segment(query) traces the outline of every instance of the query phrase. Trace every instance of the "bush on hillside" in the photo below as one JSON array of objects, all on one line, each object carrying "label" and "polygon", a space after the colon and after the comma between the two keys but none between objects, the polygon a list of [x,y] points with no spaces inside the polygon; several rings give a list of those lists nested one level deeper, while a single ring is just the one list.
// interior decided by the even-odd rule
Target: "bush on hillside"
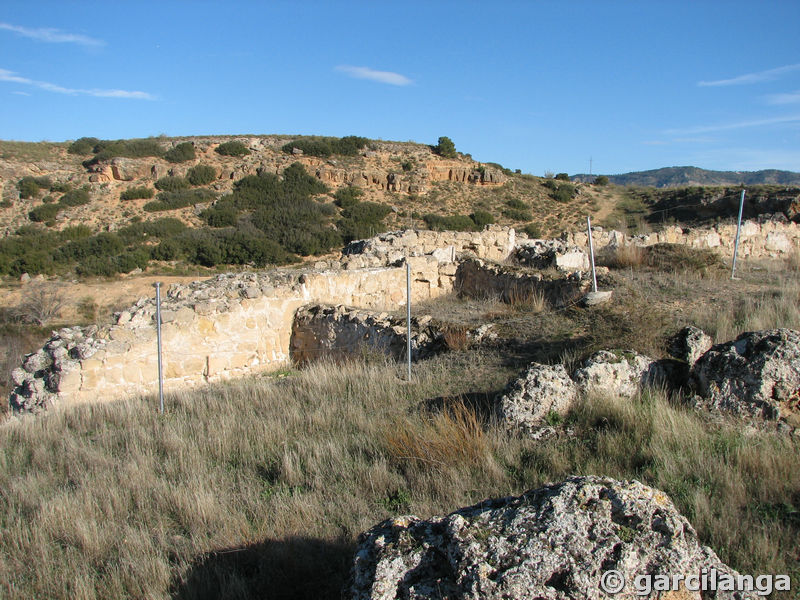
[{"label": "bush on hillside", "polygon": [[454,231],[476,231],[476,224],[469,216],[463,215],[455,215],[445,216],[433,214],[427,214],[422,217],[429,229],[439,231],[443,231],[447,230]]},{"label": "bush on hillside", "polygon": [[563,181],[567,181],[567,183],[570,179],[568,173],[566,173],[562,172],[555,175],[555,179],[558,180]]},{"label": "bush on hillside", "polygon": [[39,193],[41,189],[49,189],[51,186],[51,180],[47,177],[41,177],[25,176],[19,180],[17,185],[20,192],[20,198],[24,199],[36,197]]},{"label": "bush on hillside", "polygon": [[193,167],[188,170],[186,178],[191,185],[196,186],[206,185],[212,183],[216,178],[217,174],[215,169],[210,166],[201,164]]},{"label": "bush on hillside", "polygon": [[67,152],[71,154],[86,155],[92,154],[97,151],[95,149],[101,141],[97,138],[93,137],[82,137],[69,145]]},{"label": "bush on hillside", "polygon": [[289,142],[282,147],[283,151],[289,154],[293,154],[294,149],[298,149],[302,151],[304,155],[320,157],[328,157],[334,154],[350,156],[356,156],[362,148],[369,143],[369,139],[359,136],[346,136],[341,138],[331,137],[316,137],[302,138]]},{"label": "bush on hillside", "polygon": [[30,220],[34,222],[46,222],[54,219],[60,211],[63,208],[57,204],[43,204],[32,209],[28,214]]},{"label": "bush on hillside", "polygon": [[364,193],[363,189],[353,186],[346,186],[338,189],[334,195],[334,203],[341,208],[346,208],[358,203],[360,198]]},{"label": "bush on hillside", "polygon": [[495,219],[490,212],[481,210],[477,210],[471,214],[470,213],[470,217],[475,224],[477,228],[481,230],[487,225],[495,223]]},{"label": "bush on hillside", "polygon": [[457,158],[457,152],[454,143],[449,137],[443,136],[439,137],[437,145],[434,147],[434,151],[441,156],[447,158]]},{"label": "bush on hillside", "polygon": [[101,161],[117,157],[137,158],[146,157],[161,157],[165,154],[161,145],[158,141],[150,139],[135,139],[133,140],[120,140],[112,141],[102,140],[97,143],[93,150],[97,154],[91,159],[83,163],[86,167]]},{"label": "bush on hillside", "polygon": [[63,206],[74,207],[88,204],[90,201],[88,190],[83,188],[72,190],[66,193],[60,198],[59,203]]},{"label": "bush on hillside", "polygon": [[249,155],[250,151],[241,141],[230,141],[219,144],[215,150],[219,155],[238,157]]},{"label": "bush on hillside", "polygon": [[342,211],[342,219],[336,224],[344,242],[347,243],[356,239],[364,239],[372,236],[384,230],[383,220],[392,209],[384,204],[369,202],[359,202],[350,205]]},{"label": "bush on hillside", "polygon": [[605,186],[609,184],[609,178],[606,176],[602,175],[597,177],[596,177],[593,183],[594,185],[599,186]]},{"label": "bush on hillside", "polygon": [[190,142],[183,142],[176,145],[176,146],[165,152],[164,156],[165,160],[174,163],[179,163],[194,159],[196,156],[194,145]]},{"label": "bush on hillside", "polygon": [[209,208],[200,213],[200,218],[204,220],[210,227],[219,228],[233,226],[237,224],[239,212],[231,202],[218,203],[214,206]]},{"label": "bush on hillside", "polygon": [[143,209],[148,212],[155,212],[183,208],[191,205],[213,201],[217,196],[209,190],[203,189],[194,189],[169,192],[163,192],[159,194],[155,200],[144,205]]},{"label": "bush on hillside", "polygon": [[154,185],[159,191],[172,192],[189,189],[190,185],[189,182],[183,177],[170,176],[166,176],[157,180]]},{"label": "bush on hillside", "polygon": [[144,199],[148,199],[154,196],[155,192],[152,188],[141,186],[143,187],[137,187],[129,188],[123,191],[120,196],[120,200],[127,201],[127,200]]}]

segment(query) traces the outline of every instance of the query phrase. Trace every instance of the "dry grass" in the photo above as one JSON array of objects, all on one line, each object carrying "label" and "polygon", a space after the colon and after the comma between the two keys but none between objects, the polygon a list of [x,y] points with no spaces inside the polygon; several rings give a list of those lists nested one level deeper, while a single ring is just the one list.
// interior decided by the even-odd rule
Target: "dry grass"
[{"label": "dry grass", "polygon": [[746,433],[737,425],[714,425],[656,393],[630,403],[597,397],[578,405],[567,419],[578,435],[537,443],[505,434],[464,402],[454,401],[434,415],[422,407],[435,397],[496,389],[497,381],[486,387],[479,354],[460,353],[417,364],[413,383],[403,382],[394,366],[351,363],[313,365],[298,376],[281,379],[252,379],[167,397],[167,414],[158,416],[153,400],[74,407],[0,429],[0,519],[0,595],[7,598],[336,598],[347,575],[357,533],[398,511],[438,515],[485,498],[516,493],[577,472],[638,479],[667,491],[723,560],[746,572],[798,573],[795,552],[800,527],[795,516],[800,498],[797,444],[771,434]]},{"label": "dry grass", "polygon": [[645,262],[645,253],[643,248],[639,246],[629,245],[617,247],[614,251],[606,262],[607,266],[615,268],[628,268],[639,267]]},{"label": "dry grass", "polygon": [[800,272],[800,249],[795,249],[786,259],[786,265],[789,270],[795,272]]}]

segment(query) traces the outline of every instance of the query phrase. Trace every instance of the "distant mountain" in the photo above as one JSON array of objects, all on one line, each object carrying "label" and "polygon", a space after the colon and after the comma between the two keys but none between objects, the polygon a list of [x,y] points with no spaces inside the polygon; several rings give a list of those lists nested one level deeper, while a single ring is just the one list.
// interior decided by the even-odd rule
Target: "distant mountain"
[{"label": "distant mountain", "polygon": [[[642,186],[662,188],[694,186],[754,185],[765,184],[796,186],[800,185],[800,173],[773,169],[756,171],[716,171],[687,166],[685,167],[670,167],[652,170],[612,175],[607,175],[609,182],[617,185],[632,186]],[[572,181],[593,182],[597,175],[579,174],[572,177]]]}]

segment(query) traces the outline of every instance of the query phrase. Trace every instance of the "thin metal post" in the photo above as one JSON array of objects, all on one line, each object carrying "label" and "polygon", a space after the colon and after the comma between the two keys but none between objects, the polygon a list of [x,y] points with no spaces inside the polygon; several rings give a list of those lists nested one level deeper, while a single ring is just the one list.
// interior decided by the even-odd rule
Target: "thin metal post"
[{"label": "thin metal post", "polygon": [[731,279],[735,279],[735,274],[740,236],[742,218],[743,214],[743,210],[745,195],[745,190],[743,189],[741,193],[740,201],[740,205],[738,214],[737,231],[735,239],[735,244],[733,256],[732,268],[731,275]]},{"label": "thin metal post", "polygon": [[407,256],[406,259],[407,306],[407,378],[409,382],[411,379],[411,348],[412,344],[411,342],[412,338],[411,323],[411,279],[410,264]]},{"label": "thin metal post", "polygon": [[595,264],[592,235],[591,222],[590,216],[587,215],[587,227],[589,247],[590,258],[592,274],[592,291],[596,292],[598,291],[596,275]]},{"label": "thin metal post", "polygon": [[159,405],[160,413],[164,413],[163,381],[162,358],[161,316],[161,307],[160,282],[155,282],[156,292],[156,314],[157,336],[158,376],[159,398]]}]

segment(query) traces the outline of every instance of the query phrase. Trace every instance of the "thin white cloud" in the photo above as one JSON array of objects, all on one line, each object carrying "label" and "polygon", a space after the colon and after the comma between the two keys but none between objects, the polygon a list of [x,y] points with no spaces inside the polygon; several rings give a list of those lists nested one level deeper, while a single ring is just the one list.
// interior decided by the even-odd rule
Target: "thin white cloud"
[{"label": "thin white cloud", "polygon": [[800,90],[794,92],[775,94],[766,96],[766,100],[768,104],[776,105],[780,105],[800,103]]},{"label": "thin white cloud", "polygon": [[139,91],[132,91],[116,89],[81,89],[69,88],[43,81],[39,81],[20,76],[9,70],[0,69],[0,81],[17,83],[34,87],[51,92],[69,95],[83,95],[97,97],[117,98],[151,100],[155,100],[155,96],[145,92]]},{"label": "thin white cloud", "polygon": [[31,94],[27,92],[19,91],[12,91],[11,93],[16,95],[25,96],[31,96]]},{"label": "thin white cloud", "polygon": [[405,76],[395,72],[375,70],[367,67],[344,65],[339,65],[334,69],[348,75],[353,78],[364,79],[397,86],[404,86],[409,85],[414,82]]},{"label": "thin white cloud", "polygon": [[664,133],[668,135],[690,136],[698,134],[755,127],[760,127],[781,124],[800,122],[800,115],[791,115],[767,119],[744,121],[722,124],[697,126],[688,128],[666,130]]},{"label": "thin white cloud", "polygon": [[106,44],[103,41],[80,34],[74,34],[51,28],[30,28],[18,26],[3,22],[0,22],[0,29],[10,31],[34,40],[49,43],[72,43],[89,46],[100,46]]},{"label": "thin white cloud", "polygon": [[702,87],[717,86],[746,85],[769,81],[776,79],[782,75],[789,72],[800,70],[800,63],[797,63],[754,73],[747,74],[728,79],[724,79],[711,81],[700,81],[697,85]]}]

